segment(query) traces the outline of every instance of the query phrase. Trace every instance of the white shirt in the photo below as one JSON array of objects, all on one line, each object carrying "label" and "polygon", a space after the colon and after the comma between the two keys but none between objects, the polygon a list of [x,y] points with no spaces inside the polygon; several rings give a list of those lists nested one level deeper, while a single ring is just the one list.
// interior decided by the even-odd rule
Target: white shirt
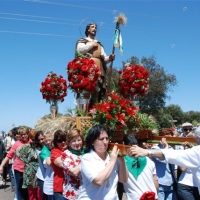
[{"label": "white shirt", "polygon": [[46,161],[47,157],[43,162],[45,169],[46,169],[45,173],[44,182],[43,188],[43,192],[48,195],[53,195],[53,184],[54,172],[52,166],[50,166],[46,164]]},{"label": "white shirt", "polygon": [[155,193],[155,197],[156,199],[158,198],[156,189],[153,178],[153,175],[156,175],[156,170],[154,162],[152,161],[147,157],[147,163],[144,169],[137,179],[135,179],[133,175],[129,172],[128,182],[124,184],[124,188],[127,198],[127,200],[139,200],[143,193],[148,192],[146,191],[151,191]]},{"label": "white shirt", "polygon": [[167,162],[181,166],[184,166],[191,169],[193,176],[194,182],[196,183],[200,193],[200,145],[197,146],[195,146],[190,149],[182,150],[177,150],[172,152],[171,150],[167,150],[163,149],[161,150]]},{"label": "white shirt", "polygon": [[[89,43],[85,44],[86,43],[81,43],[79,42],[77,46],[77,50],[82,54],[86,54],[87,52],[93,48],[93,45]],[[107,56],[105,52],[103,47],[101,45],[101,54],[104,58],[104,60],[107,64],[109,61],[109,56]],[[84,38],[91,42],[94,41],[98,42],[96,41],[98,40],[94,40],[88,37]]]},{"label": "white shirt", "polygon": [[117,188],[118,178],[118,173],[119,165],[118,161],[117,161],[109,178],[104,182],[102,186],[98,186],[92,183],[92,182],[97,175],[104,169],[107,163],[109,163],[110,159],[110,157],[108,153],[105,161],[100,158],[96,153],[95,151],[91,150],[90,153],[84,154],[81,160],[81,167],[82,183],[80,191],[80,195],[78,199],[81,200],[118,200]]},{"label": "white shirt", "polygon": [[186,171],[182,171],[180,176],[178,182],[179,183],[190,186],[194,186],[197,187],[196,183],[193,181],[193,175],[191,170],[187,168]]},{"label": "white shirt", "polygon": [[43,181],[44,181],[45,171],[43,164],[39,156],[40,152],[37,148],[36,151],[36,153],[38,157],[38,164],[39,162],[38,168],[36,174],[37,178]]},{"label": "white shirt", "polygon": [[[16,141],[12,138],[11,141],[11,146],[13,146]],[[11,161],[12,165],[14,163],[15,155],[14,156]]]}]

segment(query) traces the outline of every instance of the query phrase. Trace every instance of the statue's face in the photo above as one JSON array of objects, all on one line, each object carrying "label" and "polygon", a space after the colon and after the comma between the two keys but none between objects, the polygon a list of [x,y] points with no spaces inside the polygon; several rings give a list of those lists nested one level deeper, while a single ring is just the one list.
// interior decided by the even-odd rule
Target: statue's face
[{"label": "statue's face", "polygon": [[92,34],[94,37],[96,35],[97,27],[95,24],[91,24],[88,30],[89,34]]}]

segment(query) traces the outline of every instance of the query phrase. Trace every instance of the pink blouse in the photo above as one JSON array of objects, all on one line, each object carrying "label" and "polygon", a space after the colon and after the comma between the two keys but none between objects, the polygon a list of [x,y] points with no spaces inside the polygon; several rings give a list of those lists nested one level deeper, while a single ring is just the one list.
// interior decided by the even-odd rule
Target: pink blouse
[{"label": "pink blouse", "polygon": [[7,154],[7,157],[11,159],[15,156],[13,166],[14,170],[16,170],[20,172],[24,172],[24,164],[25,166],[24,162],[19,159],[15,154],[16,149],[24,145],[25,144],[29,144],[27,143],[33,142],[29,139],[30,140],[25,143],[23,143],[23,142],[19,140],[15,142],[13,146],[12,146],[10,150]]}]

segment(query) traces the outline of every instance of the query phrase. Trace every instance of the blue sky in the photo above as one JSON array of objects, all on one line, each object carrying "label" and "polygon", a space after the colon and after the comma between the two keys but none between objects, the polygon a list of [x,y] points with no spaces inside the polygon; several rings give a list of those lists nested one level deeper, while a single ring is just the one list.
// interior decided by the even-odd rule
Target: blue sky
[{"label": "blue sky", "polygon": [[[0,88],[1,95],[0,106],[0,130],[4,130],[9,131],[14,123],[15,126],[24,125],[32,127],[36,124],[38,119],[49,113],[49,105],[42,98],[40,91],[39,93],[40,84],[51,70],[67,79],[66,69],[67,63],[73,59],[76,40],[84,35],[85,25],[93,20],[98,24],[98,28],[97,39],[101,41],[107,54],[111,54],[113,36],[115,25],[114,18],[118,16],[120,12],[124,13],[128,20],[126,25],[121,27],[124,50],[124,56],[120,55],[117,48],[115,52],[116,58],[113,65],[119,68],[122,66],[122,61],[125,61],[134,55],[140,58],[144,56],[148,57],[152,55],[156,57],[157,63],[164,67],[166,73],[175,74],[179,84],[169,93],[171,100],[166,102],[166,105],[172,104],[179,105],[184,112],[192,110],[196,111],[200,111],[200,95],[198,90],[200,83],[199,55],[200,43],[199,35],[200,35],[200,1],[131,1],[121,0],[109,1],[101,0],[93,1],[75,0],[71,1],[63,0],[47,0],[41,1],[25,0],[0,0],[0,67],[1,71]],[[74,96],[69,89],[68,94],[64,102],[59,104],[59,112],[66,113],[67,109],[74,107]]]}]

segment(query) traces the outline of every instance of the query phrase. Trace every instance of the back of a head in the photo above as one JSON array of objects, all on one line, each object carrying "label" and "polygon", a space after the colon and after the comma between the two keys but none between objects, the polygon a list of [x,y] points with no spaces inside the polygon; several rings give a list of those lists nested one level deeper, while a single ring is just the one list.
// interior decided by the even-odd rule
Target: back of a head
[{"label": "back of a head", "polygon": [[15,127],[12,129],[11,130],[14,136],[16,136],[18,133],[18,127]]},{"label": "back of a head", "polygon": [[35,129],[31,129],[33,130],[30,130],[29,134],[29,138],[32,140],[34,140],[36,134],[36,130]]},{"label": "back of a head", "polygon": [[127,145],[132,146],[133,145],[137,145],[138,143],[137,139],[136,139],[134,134],[132,133],[128,133],[130,134],[126,134],[123,139],[124,144]]}]

